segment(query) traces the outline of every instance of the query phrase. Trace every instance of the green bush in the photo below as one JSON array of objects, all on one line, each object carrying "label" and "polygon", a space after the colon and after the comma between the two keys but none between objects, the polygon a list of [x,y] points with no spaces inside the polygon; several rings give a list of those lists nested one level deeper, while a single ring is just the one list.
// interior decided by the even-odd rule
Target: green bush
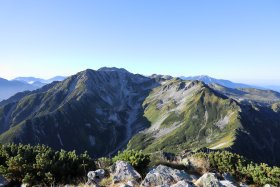
[{"label": "green bush", "polygon": [[103,158],[99,158],[99,159],[95,161],[95,164],[98,168],[103,169],[108,169],[113,163],[112,159],[105,157],[101,157]]},{"label": "green bush", "polygon": [[18,184],[25,183],[31,186],[36,185],[42,185],[49,186],[52,184],[63,184],[72,183],[76,180],[80,180],[81,178],[86,176],[88,170],[95,169],[94,161],[90,158],[88,154],[86,153],[79,155],[76,154],[75,151],[67,152],[63,150],[59,151],[54,151],[49,147],[42,145],[37,146],[9,144],[10,145],[0,145],[0,175],[4,176],[8,180],[13,184]]},{"label": "green bush", "polygon": [[252,162],[248,160],[242,156],[226,151],[220,151],[216,152],[205,153],[203,152],[195,153],[193,156],[206,159],[209,161],[211,171],[218,172],[222,173],[227,172],[231,174],[239,180],[245,181],[252,184],[262,185],[269,184],[277,186],[280,186],[280,168],[276,167],[270,167],[266,164],[260,163],[262,164],[257,164]]},{"label": "green bush", "polygon": [[150,156],[146,154],[145,155],[142,151],[130,150],[126,150],[122,152],[120,152],[113,158],[113,162],[121,161],[125,161],[131,164],[136,170],[142,174],[145,173],[150,162]]}]

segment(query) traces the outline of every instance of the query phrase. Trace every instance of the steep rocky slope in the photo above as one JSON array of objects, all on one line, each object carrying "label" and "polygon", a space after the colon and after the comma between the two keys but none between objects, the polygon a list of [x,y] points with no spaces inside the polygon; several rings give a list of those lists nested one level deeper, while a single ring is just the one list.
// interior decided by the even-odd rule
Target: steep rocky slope
[{"label": "steep rocky slope", "polygon": [[11,142],[18,142],[36,144],[45,144],[58,149],[62,148],[69,150],[75,149],[79,152],[87,150],[94,156],[102,156],[114,153],[125,146],[128,141],[134,134],[148,125],[148,122],[143,117],[141,105],[148,93],[157,83],[150,79],[139,75],[134,75],[124,70],[117,70],[108,68],[104,68],[97,71],[87,70],[70,77],[64,81],[54,84],[48,88],[30,93],[23,97],[16,100],[11,99],[11,103],[6,103],[0,109],[0,113],[1,131],[0,142],[4,143]]}]

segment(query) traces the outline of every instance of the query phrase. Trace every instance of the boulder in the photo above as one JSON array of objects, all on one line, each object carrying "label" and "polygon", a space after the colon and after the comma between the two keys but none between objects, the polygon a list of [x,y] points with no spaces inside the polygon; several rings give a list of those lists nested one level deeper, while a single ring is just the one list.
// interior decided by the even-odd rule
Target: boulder
[{"label": "boulder", "polygon": [[152,186],[160,186],[169,185],[175,184],[180,181],[192,181],[192,178],[187,174],[183,171],[177,170],[178,169],[173,169],[169,167],[161,165],[159,165],[159,166],[151,170],[146,176],[141,185],[145,187]]},{"label": "boulder", "polygon": [[116,183],[124,181],[130,181],[134,182],[135,181],[139,182],[140,181],[142,177],[141,176],[129,163],[123,161],[119,161],[114,164],[112,169],[113,177],[113,182]]},{"label": "boulder", "polygon": [[88,184],[91,185],[91,184],[96,185],[98,186],[101,181],[105,176],[105,170],[101,169],[94,171],[90,171],[87,176],[88,176]]},{"label": "boulder", "polygon": [[232,182],[227,180],[223,180],[219,182],[221,183],[223,187],[238,187]]},{"label": "boulder", "polygon": [[134,187],[139,186],[139,183],[138,183],[134,181],[130,181],[126,182],[124,185],[124,183],[119,185],[119,187]]},{"label": "boulder", "polygon": [[180,181],[175,184],[171,185],[171,187],[192,187],[194,186],[190,184],[186,181]]},{"label": "boulder", "polygon": [[223,186],[217,178],[215,173],[205,173],[203,176],[198,179],[195,183],[196,186],[201,187],[223,187]]},{"label": "boulder", "polygon": [[4,177],[0,175],[0,186],[5,186],[9,184],[9,183]]}]

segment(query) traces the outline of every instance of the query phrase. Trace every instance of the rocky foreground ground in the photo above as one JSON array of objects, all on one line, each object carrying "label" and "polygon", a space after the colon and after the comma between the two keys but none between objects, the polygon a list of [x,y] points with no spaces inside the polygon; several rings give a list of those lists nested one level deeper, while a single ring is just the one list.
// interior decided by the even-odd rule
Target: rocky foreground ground
[{"label": "rocky foreground ground", "polygon": [[[205,173],[202,175],[193,174],[189,174],[182,170],[175,169],[162,165],[160,165],[150,170],[146,176],[141,176],[129,163],[122,161],[117,161],[111,168],[111,172],[106,174],[105,170],[101,169],[94,171],[88,173],[88,186],[93,186],[97,187],[101,186],[122,187],[180,187],[239,187],[237,186],[244,187],[249,186],[236,181],[235,181],[231,175],[226,173],[224,173],[221,177],[214,173]],[[264,186],[266,187],[272,186],[268,184]]]}]

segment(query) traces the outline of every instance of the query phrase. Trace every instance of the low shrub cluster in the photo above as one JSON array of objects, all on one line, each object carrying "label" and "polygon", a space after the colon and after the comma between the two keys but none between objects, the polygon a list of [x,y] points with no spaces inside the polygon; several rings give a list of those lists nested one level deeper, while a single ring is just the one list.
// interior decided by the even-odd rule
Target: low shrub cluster
[{"label": "low shrub cluster", "polygon": [[212,152],[208,153],[200,152],[193,155],[194,157],[203,158],[207,160],[210,164],[210,171],[222,173],[227,172],[233,175],[237,179],[248,183],[260,185],[271,184],[271,185],[280,186],[280,167],[271,167],[264,163],[258,164],[252,162],[248,160],[242,156],[226,151],[219,151],[217,152]]},{"label": "low shrub cluster", "polygon": [[75,182],[80,182],[86,175],[89,170],[94,170],[95,168],[94,162],[85,151],[85,154],[77,155],[75,151],[67,152],[63,150],[59,151],[55,151],[49,147],[42,145],[37,146],[9,144],[10,145],[0,145],[0,175],[4,176],[8,180],[15,185],[23,183],[30,185],[28,186],[39,185],[50,186],[54,184],[67,184]]},{"label": "low shrub cluster", "polygon": [[102,157],[98,159],[95,161],[95,163],[96,167],[100,169],[108,169],[112,166],[113,162],[112,159],[106,157]]},{"label": "low shrub cluster", "polygon": [[142,174],[144,174],[146,171],[150,162],[150,156],[146,154],[145,155],[142,151],[130,150],[126,150],[122,152],[120,152],[113,158],[113,162],[121,161],[125,161],[131,164],[136,170]]}]

